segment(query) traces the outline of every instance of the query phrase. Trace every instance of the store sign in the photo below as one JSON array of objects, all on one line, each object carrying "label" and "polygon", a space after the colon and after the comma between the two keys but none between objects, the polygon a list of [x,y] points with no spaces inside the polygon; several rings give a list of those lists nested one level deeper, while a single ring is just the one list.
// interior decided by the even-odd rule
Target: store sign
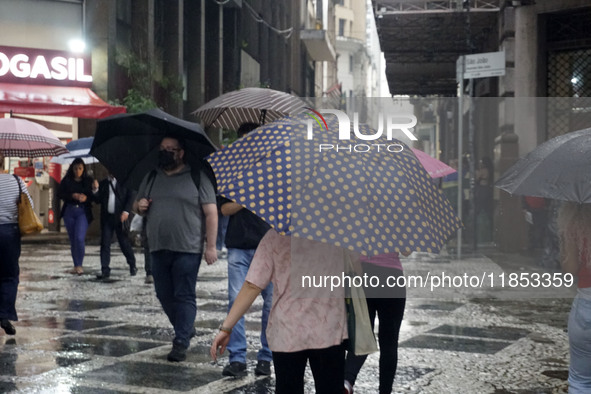
[{"label": "store sign", "polygon": [[17,167],[15,168],[14,169],[14,174],[19,176],[22,177],[34,177],[35,175],[35,171],[34,167]]},{"label": "store sign", "polygon": [[21,83],[44,85],[78,86],[91,88],[92,80],[90,56],[86,55],[52,50],[0,46],[0,82]]}]

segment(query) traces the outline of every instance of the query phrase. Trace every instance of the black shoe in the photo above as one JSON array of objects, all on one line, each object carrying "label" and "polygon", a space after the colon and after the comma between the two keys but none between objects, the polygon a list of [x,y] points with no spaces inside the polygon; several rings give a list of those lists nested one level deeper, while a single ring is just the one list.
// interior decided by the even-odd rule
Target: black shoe
[{"label": "black shoe", "polygon": [[255,368],[254,372],[256,376],[270,376],[271,374],[271,364],[269,361],[259,360]]},{"label": "black shoe", "polygon": [[96,279],[102,281],[108,281],[110,279],[110,275],[102,274],[98,274],[97,276],[96,274]]},{"label": "black shoe", "polygon": [[232,362],[223,368],[222,375],[225,376],[242,377],[247,375],[246,365],[245,363],[237,362]]},{"label": "black shoe", "polygon": [[7,335],[14,335],[16,334],[16,330],[14,326],[12,325],[8,319],[2,319],[0,322],[0,327],[4,330]]},{"label": "black shoe", "polygon": [[187,349],[179,345],[173,344],[172,350],[170,352],[167,356],[167,360],[171,362],[178,362],[183,361],[186,359],[186,355]]},{"label": "black shoe", "polygon": [[130,269],[130,276],[136,276],[136,275],[138,271],[137,267],[135,266],[131,266]]}]

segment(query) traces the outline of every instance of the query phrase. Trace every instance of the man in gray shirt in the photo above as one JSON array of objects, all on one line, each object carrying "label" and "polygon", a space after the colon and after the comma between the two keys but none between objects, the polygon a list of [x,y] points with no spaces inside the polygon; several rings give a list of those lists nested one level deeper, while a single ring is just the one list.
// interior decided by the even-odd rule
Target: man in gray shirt
[{"label": "man in gray shirt", "polygon": [[[158,171],[146,175],[140,186],[134,206],[134,210],[147,218],[146,228],[150,253],[152,260],[152,269],[156,294],[175,331],[172,350],[167,357],[169,361],[184,361],[193,334],[197,307],[195,289],[199,267],[203,253],[207,264],[213,264],[217,259],[216,243],[218,214],[214,187],[205,173],[200,171],[198,188],[192,175],[190,166],[184,162],[183,141],[172,137],[164,137],[160,144]],[[202,244],[207,240],[205,252]]]}]

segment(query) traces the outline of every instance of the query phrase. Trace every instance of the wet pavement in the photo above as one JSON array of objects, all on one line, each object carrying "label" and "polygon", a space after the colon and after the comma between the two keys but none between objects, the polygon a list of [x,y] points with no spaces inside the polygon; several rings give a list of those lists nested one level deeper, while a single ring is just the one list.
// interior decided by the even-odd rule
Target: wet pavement
[{"label": "wet pavement", "polygon": [[[140,249],[136,251],[140,272],[131,278],[124,259],[115,244],[113,250],[111,281],[104,283],[94,279],[100,269],[98,245],[88,245],[83,276],[74,276],[68,273],[72,266],[68,246],[56,238],[49,242],[32,239],[24,243],[21,261],[21,278],[17,306],[20,320],[14,324],[18,334],[8,337],[0,330],[0,392],[47,393],[273,393],[274,378],[254,376],[261,304],[258,299],[247,317],[247,335],[249,344],[248,377],[239,379],[221,377],[221,370],[228,361],[227,354],[214,365],[208,355],[209,345],[226,313],[226,260],[221,260],[213,266],[202,265],[198,287],[197,337],[193,338],[186,362],[172,364],[165,359],[171,345],[172,330],[156,299],[152,285],[144,284],[143,259]],[[453,288],[431,293],[410,293],[400,336],[399,361],[395,387],[396,393],[567,393],[568,348],[566,323],[573,290],[544,289],[546,293],[510,289],[501,295],[485,285],[476,289]],[[518,255],[504,255],[490,249],[457,261],[445,256],[414,255],[405,263],[405,273],[423,275],[443,269],[448,273],[479,272],[543,272]],[[355,393],[376,393],[378,378],[378,354],[369,355],[355,387]],[[311,372],[307,370],[307,392],[314,393]]]}]

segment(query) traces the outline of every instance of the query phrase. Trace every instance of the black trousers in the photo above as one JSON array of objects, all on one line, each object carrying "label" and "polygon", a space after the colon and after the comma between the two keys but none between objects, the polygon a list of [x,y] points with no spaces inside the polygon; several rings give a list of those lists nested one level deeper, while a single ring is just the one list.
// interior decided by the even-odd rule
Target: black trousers
[{"label": "black trousers", "polygon": [[334,394],[343,392],[345,345],[343,344],[322,349],[313,349],[287,353],[283,352],[273,352],[273,361],[276,377],[276,394],[304,394],[304,378],[306,365],[309,360],[311,370],[314,377],[316,394]]},{"label": "black trousers", "polygon": [[6,319],[14,321],[18,320],[15,307],[20,274],[19,259],[21,252],[21,237],[18,224],[14,223],[8,224],[0,224],[0,319]]},{"label": "black trousers", "polygon": [[[371,325],[374,329],[376,314],[379,320],[379,326],[378,341],[380,354],[379,363],[379,394],[391,394],[397,367],[399,332],[404,313],[406,297],[405,289],[399,289],[390,293],[388,298],[376,298],[371,295],[384,295],[371,289],[365,289]],[[368,356],[357,356],[348,351],[345,366],[345,379],[354,385],[358,374]],[[401,276],[403,271],[367,264],[363,264],[364,273],[371,275],[379,275],[382,281],[388,276]]]},{"label": "black trousers", "polygon": [[126,231],[124,231],[119,215],[109,214],[106,216],[101,217],[101,244],[100,253],[102,274],[107,276],[110,275],[111,242],[114,233],[115,233],[122,252],[126,258],[127,264],[131,267],[135,267],[136,261],[132,246]]}]

